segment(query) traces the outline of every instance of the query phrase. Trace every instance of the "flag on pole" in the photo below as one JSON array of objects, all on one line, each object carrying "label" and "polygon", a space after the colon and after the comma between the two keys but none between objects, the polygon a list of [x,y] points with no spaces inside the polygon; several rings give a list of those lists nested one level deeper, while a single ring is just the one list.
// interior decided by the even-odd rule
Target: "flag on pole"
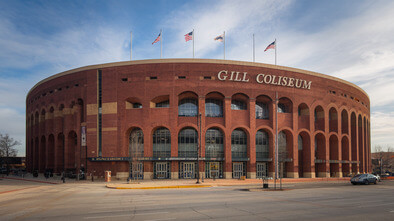
[{"label": "flag on pole", "polygon": [[223,42],[224,38],[224,34],[220,35],[214,38],[215,41],[218,41]]},{"label": "flag on pole", "polygon": [[186,42],[190,40],[193,40],[193,32],[194,31],[190,32],[184,35],[185,36],[185,40]]},{"label": "flag on pole", "polygon": [[161,31],[160,34],[158,36],[152,44],[152,45],[160,41],[161,39]]},{"label": "flag on pole", "polygon": [[268,50],[269,49],[275,49],[276,45],[276,39],[275,41],[268,45],[264,51],[264,52]]}]

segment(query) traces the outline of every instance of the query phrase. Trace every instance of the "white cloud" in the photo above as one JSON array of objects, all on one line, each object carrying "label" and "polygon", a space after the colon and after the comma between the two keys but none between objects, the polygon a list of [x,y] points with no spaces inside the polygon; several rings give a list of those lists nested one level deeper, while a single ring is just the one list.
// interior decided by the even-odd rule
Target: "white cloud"
[{"label": "white cloud", "polygon": [[24,156],[25,154],[25,119],[24,114],[19,113],[13,109],[12,108],[8,108],[0,107],[0,133],[3,134],[8,134],[15,140],[20,141],[21,145],[15,147],[18,151],[18,156]]},{"label": "white cloud", "polygon": [[383,113],[381,112],[373,112],[371,118],[371,128],[374,128],[371,132],[372,136],[374,140],[374,145],[372,145],[372,147],[376,145],[387,146],[391,146],[393,149],[394,147],[393,135],[394,131],[394,112]]}]

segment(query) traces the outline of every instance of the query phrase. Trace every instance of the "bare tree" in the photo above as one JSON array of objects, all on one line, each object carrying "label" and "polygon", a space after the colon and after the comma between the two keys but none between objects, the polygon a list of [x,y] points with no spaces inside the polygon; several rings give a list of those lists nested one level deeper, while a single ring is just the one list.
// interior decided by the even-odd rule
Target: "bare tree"
[{"label": "bare tree", "polygon": [[140,170],[140,163],[139,158],[143,157],[143,135],[142,130],[138,129],[134,129],[130,134],[129,141],[129,168],[130,172],[129,174],[129,178],[133,177],[133,180],[138,179],[140,176],[141,171]]},{"label": "bare tree", "polygon": [[4,135],[0,134],[0,157],[3,157],[4,160],[7,168],[7,175],[9,171],[9,157],[16,157],[18,151],[13,147],[20,145],[20,142],[19,142],[15,140],[7,134]]},{"label": "bare tree", "polygon": [[374,147],[375,157],[378,161],[379,165],[378,172],[382,174],[386,172],[384,171],[392,171],[393,167],[393,159],[391,159],[392,151],[393,153],[393,148],[390,146],[387,147],[387,151],[384,151],[382,146],[378,145],[377,145]]}]

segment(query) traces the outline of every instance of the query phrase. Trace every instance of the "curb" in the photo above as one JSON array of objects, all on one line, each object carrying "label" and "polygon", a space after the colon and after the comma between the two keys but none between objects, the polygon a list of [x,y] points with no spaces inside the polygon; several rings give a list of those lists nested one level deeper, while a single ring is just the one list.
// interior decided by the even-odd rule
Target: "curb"
[{"label": "curb", "polygon": [[1,178],[3,179],[7,179],[18,180],[32,182],[42,183],[51,184],[60,184],[58,183],[46,181],[34,180],[32,180],[20,178],[4,177]]},{"label": "curb", "polygon": [[148,187],[119,187],[108,185],[106,185],[107,188],[114,189],[169,189],[186,188],[199,188],[210,187],[214,187],[210,185],[184,185],[170,186],[166,186]]}]

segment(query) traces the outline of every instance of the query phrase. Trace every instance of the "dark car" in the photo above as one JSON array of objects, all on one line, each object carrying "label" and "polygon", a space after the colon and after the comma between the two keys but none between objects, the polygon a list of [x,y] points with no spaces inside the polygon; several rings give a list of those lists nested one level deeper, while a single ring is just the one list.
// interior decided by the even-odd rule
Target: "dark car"
[{"label": "dark car", "polygon": [[376,176],[372,174],[358,174],[353,177],[352,177],[350,181],[353,185],[360,184],[368,184],[372,183],[376,184],[377,182],[378,181]]}]

